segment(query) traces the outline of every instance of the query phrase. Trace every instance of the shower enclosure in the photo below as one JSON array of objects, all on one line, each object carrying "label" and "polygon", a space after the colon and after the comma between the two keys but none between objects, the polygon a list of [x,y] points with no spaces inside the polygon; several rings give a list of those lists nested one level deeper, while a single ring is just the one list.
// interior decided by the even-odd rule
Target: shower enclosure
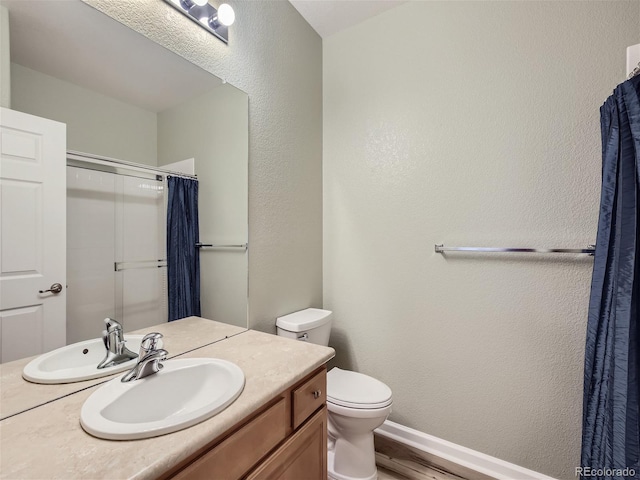
[{"label": "shower enclosure", "polygon": [[88,163],[83,161],[70,161],[67,167],[67,344],[98,337],[104,328],[103,319],[108,316],[117,319],[128,332],[167,321],[166,214],[166,178],[162,175],[129,169],[116,165]]}]

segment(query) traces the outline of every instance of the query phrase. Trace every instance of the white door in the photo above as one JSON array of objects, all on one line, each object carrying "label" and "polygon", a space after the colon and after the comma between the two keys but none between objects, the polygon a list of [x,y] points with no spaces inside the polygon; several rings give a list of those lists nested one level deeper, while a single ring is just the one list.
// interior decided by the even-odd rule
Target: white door
[{"label": "white door", "polygon": [[[0,111],[0,363],[42,353],[66,344],[66,124],[3,108]],[[58,283],[63,289],[58,293],[46,292]]]}]

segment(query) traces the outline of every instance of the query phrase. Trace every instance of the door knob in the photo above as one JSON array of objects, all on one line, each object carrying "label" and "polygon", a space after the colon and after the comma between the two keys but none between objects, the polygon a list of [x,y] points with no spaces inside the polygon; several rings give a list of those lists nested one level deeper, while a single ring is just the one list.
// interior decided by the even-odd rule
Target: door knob
[{"label": "door knob", "polygon": [[50,288],[46,290],[39,290],[40,295],[41,294],[46,293],[50,293],[57,294],[61,292],[63,288],[61,284],[59,283],[53,283]]}]

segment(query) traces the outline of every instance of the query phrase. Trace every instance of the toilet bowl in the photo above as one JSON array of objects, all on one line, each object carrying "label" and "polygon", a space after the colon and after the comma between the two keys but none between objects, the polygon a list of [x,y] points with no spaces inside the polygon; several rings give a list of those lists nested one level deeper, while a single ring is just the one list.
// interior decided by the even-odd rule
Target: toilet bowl
[{"label": "toilet bowl", "polygon": [[[332,480],[375,480],[377,476],[373,431],[383,423],[391,412],[392,402],[392,392],[388,386],[378,380],[363,374],[334,367],[327,374],[328,446],[328,478]],[[277,335],[323,345],[328,345],[332,316],[332,312],[319,309],[307,309],[277,318]]]},{"label": "toilet bowl", "polygon": [[383,383],[369,376],[335,367],[327,375],[328,442],[328,477],[334,480],[373,480],[377,479],[373,431],[383,423],[391,412],[392,398],[390,388]]}]

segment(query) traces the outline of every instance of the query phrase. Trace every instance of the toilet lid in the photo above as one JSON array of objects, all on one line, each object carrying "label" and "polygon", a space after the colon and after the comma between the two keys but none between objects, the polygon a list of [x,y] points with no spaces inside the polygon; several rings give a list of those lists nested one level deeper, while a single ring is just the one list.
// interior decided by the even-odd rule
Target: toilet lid
[{"label": "toilet lid", "polygon": [[392,393],[390,388],[380,381],[366,375],[359,373],[340,369],[336,367],[327,373],[327,402],[346,407],[353,408],[367,409],[382,408],[391,404],[392,400]]}]

